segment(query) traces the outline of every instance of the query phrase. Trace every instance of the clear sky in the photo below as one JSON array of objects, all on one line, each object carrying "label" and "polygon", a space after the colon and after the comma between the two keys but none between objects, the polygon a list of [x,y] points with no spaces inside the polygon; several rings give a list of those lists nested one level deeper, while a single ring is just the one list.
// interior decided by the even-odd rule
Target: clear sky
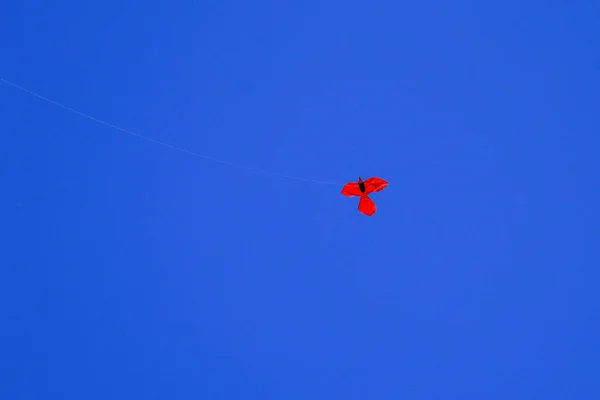
[{"label": "clear sky", "polygon": [[596,1],[385,1],[274,2],[254,1],[4,1],[0,14],[0,77],[61,103],[137,133],[201,154],[278,173],[340,183],[378,175],[390,185],[372,196],[379,210],[372,218],[357,212],[357,199],[342,197],[339,186],[290,179],[212,162],[119,132],[0,82],[0,175],[2,179],[0,277],[0,398],[8,400],[207,399],[355,399],[560,400],[600,398],[600,246],[600,159],[600,4]]}]

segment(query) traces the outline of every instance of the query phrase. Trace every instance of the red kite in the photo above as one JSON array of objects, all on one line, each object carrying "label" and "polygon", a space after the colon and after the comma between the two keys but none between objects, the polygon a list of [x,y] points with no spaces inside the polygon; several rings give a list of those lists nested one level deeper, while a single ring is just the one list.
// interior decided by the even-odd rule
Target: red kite
[{"label": "red kite", "polygon": [[349,197],[359,196],[360,200],[358,206],[358,211],[368,216],[374,215],[376,211],[376,205],[368,196],[369,194],[383,190],[388,184],[388,182],[379,178],[370,178],[364,181],[359,177],[358,182],[351,182],[346,184],[343,188],[341,192],[342,195]]}]

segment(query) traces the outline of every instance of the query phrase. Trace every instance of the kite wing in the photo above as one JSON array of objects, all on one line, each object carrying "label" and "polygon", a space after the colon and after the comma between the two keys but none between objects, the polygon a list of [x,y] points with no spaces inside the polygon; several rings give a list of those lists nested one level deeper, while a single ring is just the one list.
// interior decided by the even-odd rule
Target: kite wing
[{"label": "kite wing", "polygon": [[360,190],[359,184],[355,182],[351,182],[351,183],[346,184],[343,188],[341,192],[342,195],[349,197],[357,196],[361,196],[362,194]]},{"label": "kite wing", "polygon": [[365,193],[368,194],[381,191],[388,185],[388,182],[380,178],[369,178],[364,182],[365,184]]}]

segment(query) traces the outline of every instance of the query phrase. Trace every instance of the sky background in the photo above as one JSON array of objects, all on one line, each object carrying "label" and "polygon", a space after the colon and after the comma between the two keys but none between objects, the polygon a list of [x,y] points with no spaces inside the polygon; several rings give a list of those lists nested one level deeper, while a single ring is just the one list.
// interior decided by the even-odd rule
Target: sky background
[{"label": "sky background", "polygon": [[600,246],[600,158],[600,5],[597,1],[411,2],[305,1],[296,3],[259,1],[7,1],[0,12],[0,77],[128,130],[212,157],[280,173],[340,183],[376,175],[390,182],[385,191],[373,195],[378,213],[369,218],[356,211],[358,200],[340,196],[340,186],[293,180],[211,162],[116,131],[0,83],[0,176],[3,188],[0,203],[0,332],[0,399],[289,399],[474,399],[600,399]]}]

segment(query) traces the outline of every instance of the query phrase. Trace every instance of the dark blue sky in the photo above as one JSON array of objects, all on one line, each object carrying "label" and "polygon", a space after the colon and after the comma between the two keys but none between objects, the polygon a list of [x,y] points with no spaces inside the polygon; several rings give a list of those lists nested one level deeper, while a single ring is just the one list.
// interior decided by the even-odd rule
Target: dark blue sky
[{"label": "dark blue sky", "polygon": [[108,122],[170,144],[220,159],[280,173],[340,183],[377,175],[389,181],[387,189],[372,196],[379,210],[371,219],[357,212],[357,201],[339,195],[342,187],[288,179],[216,163],[127,135],[0,83],[0,172],[2,177],[0,299],[2,303],[0,358],[0,399],[37,399],[413,399],[502,400],[513,399],[600,399],[599,203],[600,199],[600,4],[594,1],[416,2],[327,2],[193,1],[181,2],[103,1],[7,1],[0,12],[0,77]]}]

